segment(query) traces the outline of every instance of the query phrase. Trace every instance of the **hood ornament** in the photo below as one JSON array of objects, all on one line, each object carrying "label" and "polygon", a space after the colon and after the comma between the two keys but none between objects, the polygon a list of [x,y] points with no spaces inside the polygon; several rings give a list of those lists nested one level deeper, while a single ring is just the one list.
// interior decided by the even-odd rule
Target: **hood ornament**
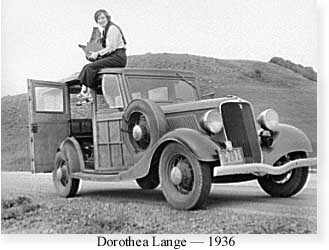
[{"label": "hood ornament", "polygon": [[227,150],[231,151],[233,149],[232,142],[228,140],[226,142],[225,140],[225,145]]}]

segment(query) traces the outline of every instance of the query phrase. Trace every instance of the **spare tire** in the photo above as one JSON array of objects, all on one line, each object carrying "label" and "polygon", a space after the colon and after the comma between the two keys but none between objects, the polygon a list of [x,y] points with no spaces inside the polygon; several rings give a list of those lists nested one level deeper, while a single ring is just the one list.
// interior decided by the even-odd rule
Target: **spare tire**
[{"label": "spare tire", "polygon": [[134,156],[134,160],[139,160],[147,150],[149,150],[155,142],[159,140],[162,135],[167,131],[167,122],[164,114],[161,108],[157,104],[150,100],[146,99],[135,99],[128,105],[123,115],[123,122],[122,126],[123,138],[125,144],[130,153]]}]

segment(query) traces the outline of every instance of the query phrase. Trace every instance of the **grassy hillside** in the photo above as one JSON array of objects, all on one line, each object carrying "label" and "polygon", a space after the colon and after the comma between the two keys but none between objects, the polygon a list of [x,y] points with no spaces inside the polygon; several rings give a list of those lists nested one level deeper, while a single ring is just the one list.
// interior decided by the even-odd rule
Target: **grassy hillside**
[{"label": "grassy hillside", "polygon": [[[239,96],[252,102],[256,114],[268,107],[272,107],[279,112],[281,121],[287,123],[294,125],[302,129],[308,135],[312,142],[314,148],[316,151],[316,120],[317,116],[316,103],[316,82],[307,79],[301,75],[276,64],[263,62],[244,60],[226,60],[182,54],[150,54],[130,56],[128,67],[157,68],[191,70],[195,72],[197,76],[197,81],[203,94],[214,91],[218,97],[230,94]],[[1,160],[2,170],[29,170],[29,164],[27,160],[28,132],[27,125],[27,97],[26,94],[2,97],[1,101],[2,105],[1,112],[2,124],[1,122],[2,155]],[[77,115],[82,113],[81,108],[72,111]]]},{"label": "grassy hillside", "polygon": [[304,67],[303,65],[297,64],[279,57],[273,57],[272,59],[271,57],[270,63],[274,63],[284,67],[293,71],[300,74],[306,78],[313,81],[317,81],[317,74],[312,67]]},{"label": "grassy hillside", "polygon": [[11,96],[6,96],[1,99],[1,170],[29,170],[30,167],[27,156],[28,144],[28,103],[27,94],[23,94],[19,95]]}]

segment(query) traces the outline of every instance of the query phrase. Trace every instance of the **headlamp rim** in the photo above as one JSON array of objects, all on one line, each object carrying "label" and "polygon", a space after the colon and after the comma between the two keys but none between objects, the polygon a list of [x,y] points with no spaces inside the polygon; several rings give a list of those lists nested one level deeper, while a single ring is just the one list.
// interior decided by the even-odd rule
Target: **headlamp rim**
[{"label": "headlamp rim", "polygon": [[[261,127],[263,129],[272,131],[276,131],[279,123],[279,116],[278,112],[271,108],[269,108],[261,112],[259,116],[257,117],[257,121]],[[272,121],[266,120],[267,114],[268,116],[269,112],[273,112],[274,115],[275,113],[276,119],[275,123],[276,124],[272,125],[268,123]]]},{"label": "headlamp rim", "polygon": [[[207,131],[213,134],[219,133],[219,132],[223,130],[223,121],[220,113],[218,109],[211,109],[204,113],[201,120],[202,127]],[[211,122],[209,121],[209,117],[211,113],[212,113],[215,112],[218,116],[220,119],[220,128],[216,130],[213,130],[210,126]]]}]

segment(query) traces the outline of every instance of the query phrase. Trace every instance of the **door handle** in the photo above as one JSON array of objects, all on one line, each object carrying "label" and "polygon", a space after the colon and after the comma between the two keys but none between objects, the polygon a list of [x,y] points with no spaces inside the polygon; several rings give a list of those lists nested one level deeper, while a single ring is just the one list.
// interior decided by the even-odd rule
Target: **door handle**
[{"label": "door handle", "polygon": [[36,123],[32,123],[31,126],[31,132],[33,133],[37,133],[38,131],[38,124]]}]

